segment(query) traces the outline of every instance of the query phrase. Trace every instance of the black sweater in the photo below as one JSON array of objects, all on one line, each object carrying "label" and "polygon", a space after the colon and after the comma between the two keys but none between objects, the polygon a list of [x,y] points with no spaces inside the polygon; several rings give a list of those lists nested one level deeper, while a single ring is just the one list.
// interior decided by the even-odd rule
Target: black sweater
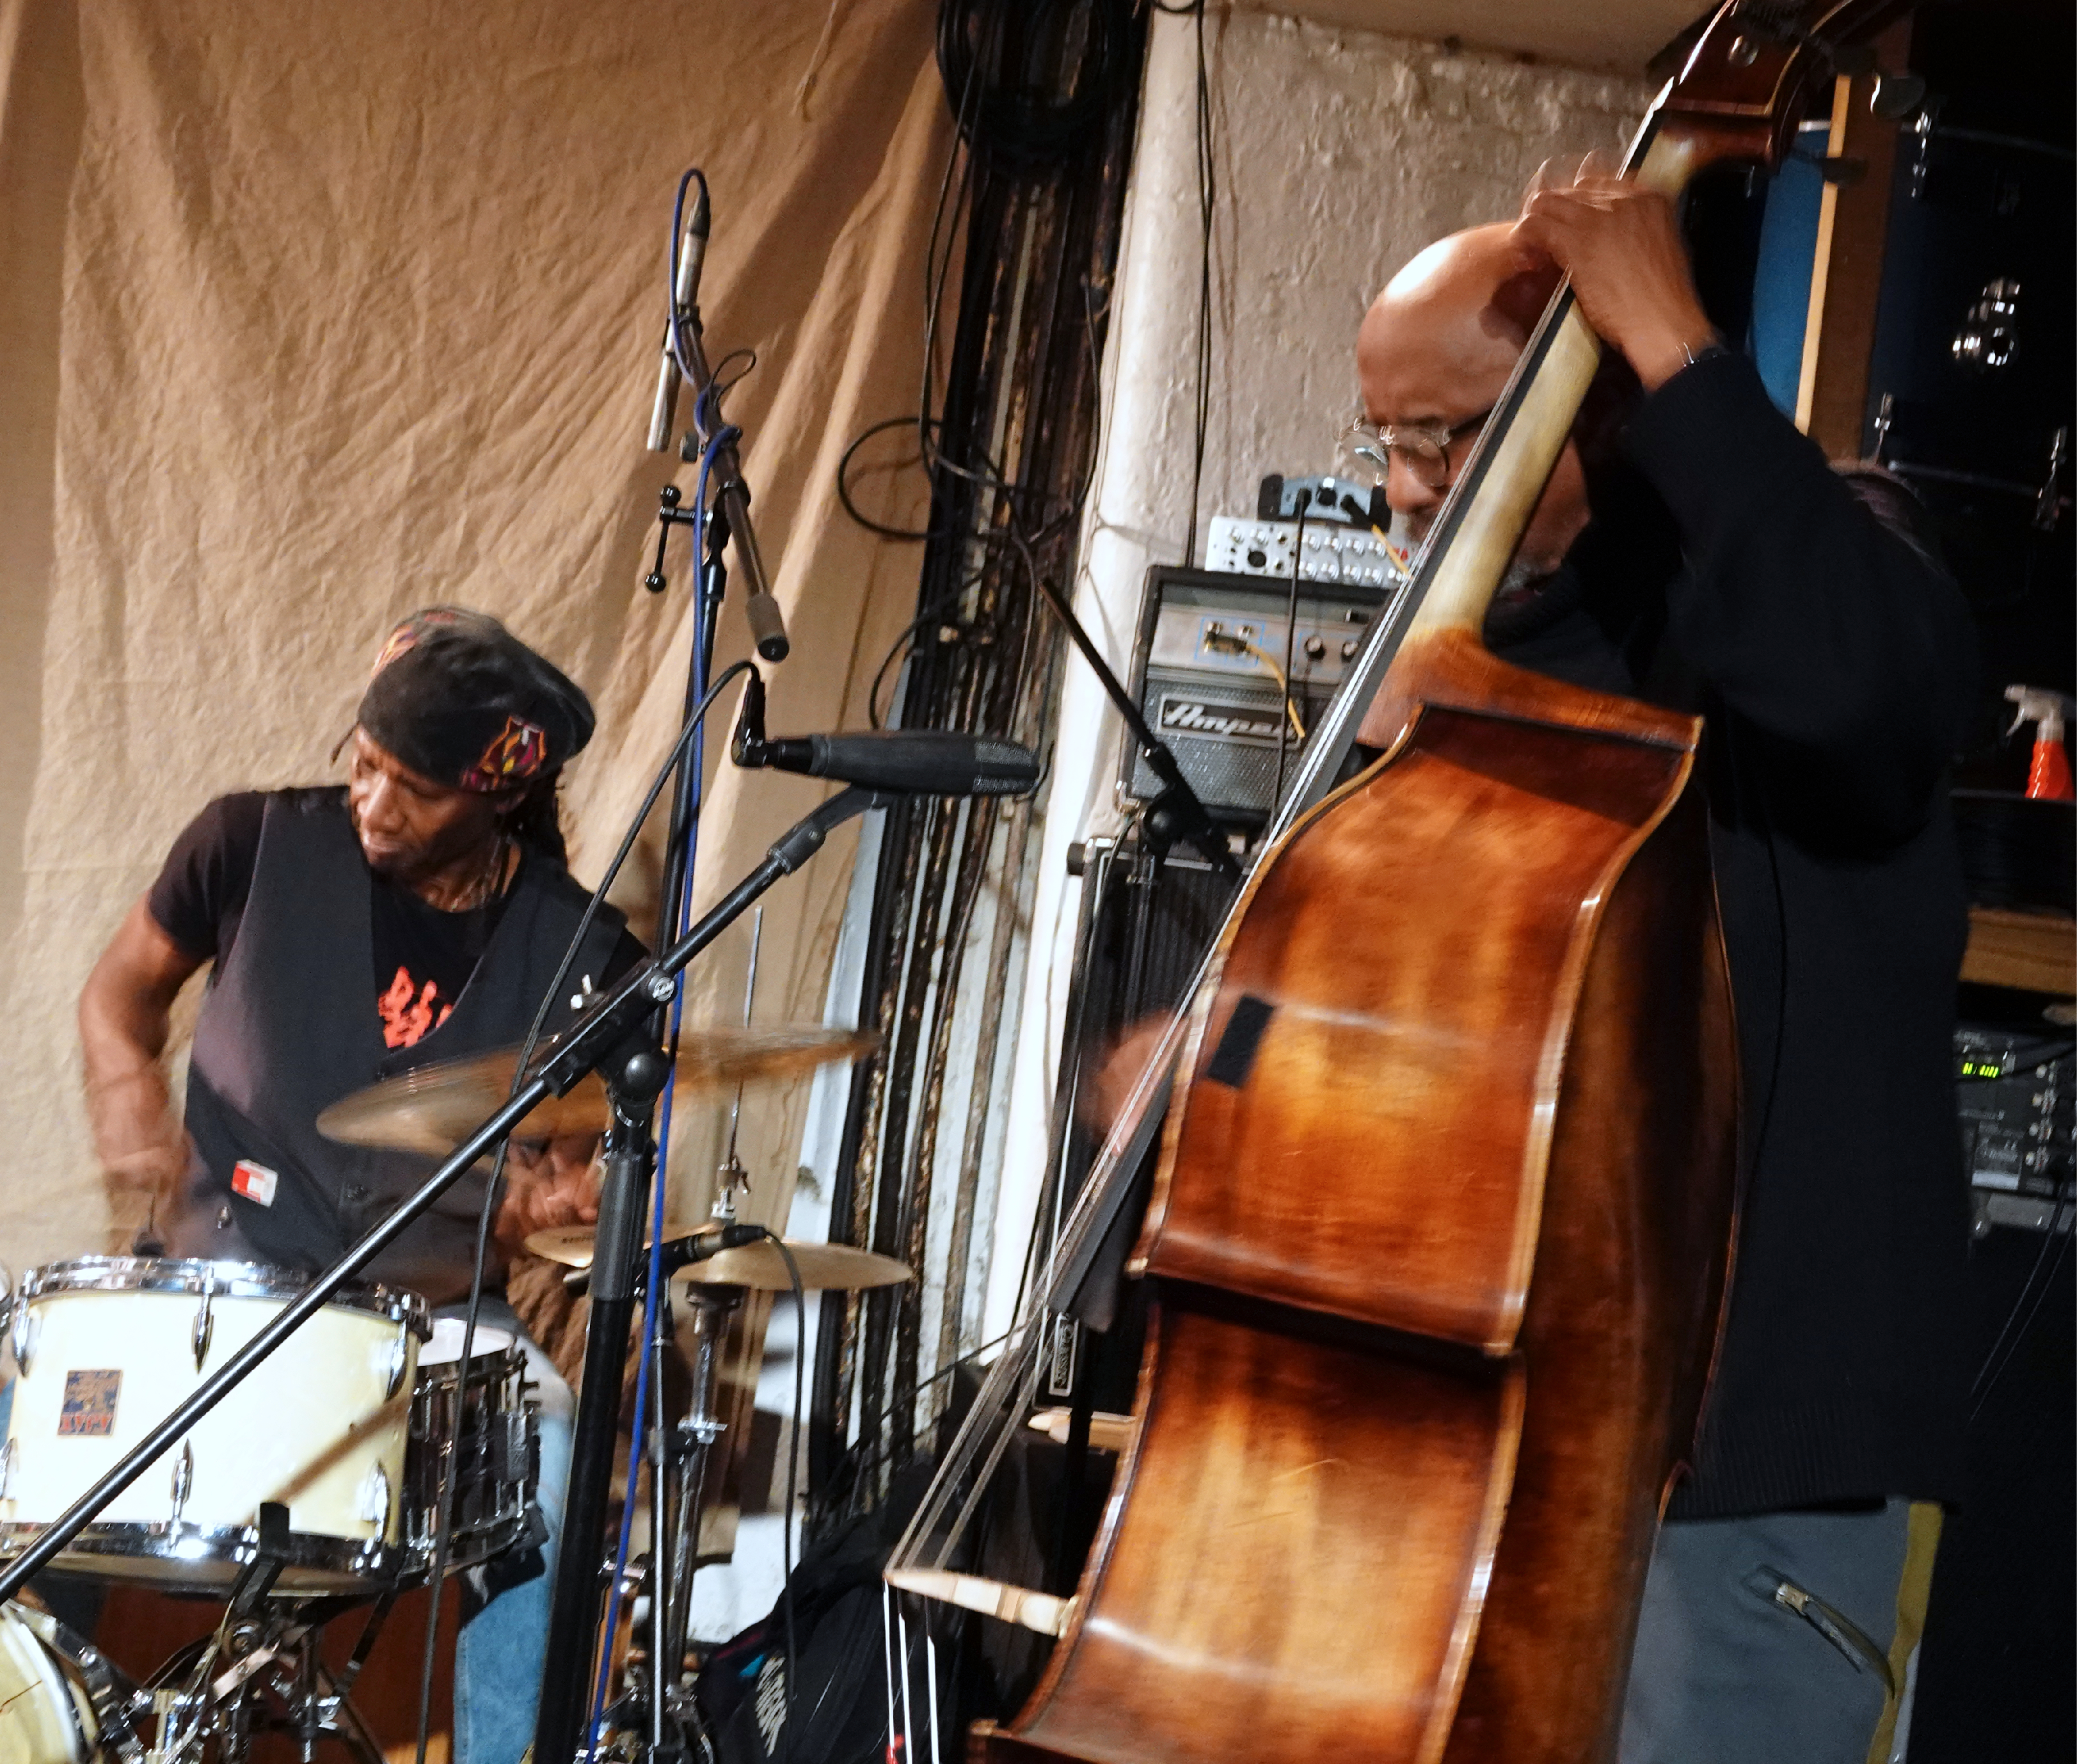
[{"label": "black sweater", "polygon": [[1955,585],[1902,528],[1774,410],[1746,363],[1718,353],[1683,371],[1637,406],[1614,458],[1588,472],[1595,518],[1558,576],[1527,605],[1496,608],[1487,631],[1497,654],[1555,677],[1702,712],[1714,859],[1741,1034],[1747,1171],[1729,1320],[1692,1479],[1675,1495],[1672,1517],[1713,1516],[1892,1496],[1954,1500],[1960,1484],[1967,1196],[1957,1131],[1950,1037],[1967,910],[1942,772],[1967,715],[1974,677],[1972,626]]}]

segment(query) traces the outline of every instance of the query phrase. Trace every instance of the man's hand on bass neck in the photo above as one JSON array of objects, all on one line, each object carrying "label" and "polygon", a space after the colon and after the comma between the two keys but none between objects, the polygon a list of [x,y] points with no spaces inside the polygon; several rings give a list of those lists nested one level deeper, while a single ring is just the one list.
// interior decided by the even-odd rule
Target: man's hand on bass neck
[{"label": "man's hand on bass neck", "polygon": [[1528,269],[1552,265],[1569,276],[1583,315],[1598,336],[1624,355],[1647,392],[1655,389],[1718,340],[1696,293],[1673,204],[1667,198],[1615,173],[1597,154],[1589,154],[1571,180],[1551,176],[1547,164],[1530,182],[1513,235]]}]

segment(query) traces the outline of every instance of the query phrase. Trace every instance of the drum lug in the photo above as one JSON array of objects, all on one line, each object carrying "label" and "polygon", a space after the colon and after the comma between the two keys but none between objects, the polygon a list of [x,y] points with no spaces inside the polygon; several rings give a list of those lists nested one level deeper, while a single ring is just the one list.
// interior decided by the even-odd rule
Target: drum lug
[{"label": "drum lug", "polygon": [[0,1500],[11,1498],[11,1487],[18,1458],[19,1441],[10,1435],[0,1447]]},{"label": "drum lug", "polygon": [[35,1353],[39,1329],[36,1317],[20,1294],[12,1300],[13,1311],[8,1332],[9,1343],[18,1371],[22,1375],[27,1375]]},{"label": "drum lug", "polygon": [[395,1398],[402,1386],[409,1364],[410,1324],[400,1324],[398,1336],[383,1350],[378,1350],[378,1369],[385,1379],[385,1401]]},{"label": "drum lug", "polygon": [[379,1463],[372,1467],[362,1483],[360,1496],[360,1516],[373,1525],[378,1541],[386,1537],[392,1501],[390,1483],[385,1469]]},{"label": "drum lug", "polygon": [[196,1369],[199,1373],[203,1368],[213,1334],[213,1285],[205,1288],[192,1329],[192,1343]]},{"label": "drum lug", "polygon": [[191,1442],[184,1441],[173,1468],[171,1488],[172,1522],[177,1524],[182,1517],[185,1504],[191,1491],[194,1472],[194,1457]]}]

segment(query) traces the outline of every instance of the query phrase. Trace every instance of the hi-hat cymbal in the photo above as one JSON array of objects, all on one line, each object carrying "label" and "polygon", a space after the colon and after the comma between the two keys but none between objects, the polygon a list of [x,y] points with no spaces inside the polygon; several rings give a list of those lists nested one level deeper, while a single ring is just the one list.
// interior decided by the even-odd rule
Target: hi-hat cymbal
[{"label": "hi-hat cymbal", "polygon": [[[510,1096],[517,1050],[508,1048],[473,1058],[427,1065],[352,1093],[323,1109],[315,1124],[325,1137],[346,1143],[444,1155],[459,1145]],[[676,1067],[675,1096],[681,1104],[745,1083],[793,1076],[830,1061],[857,1059],[877,1046],[876,1035],[814,1025],[751,1029],[704,1029],[682,1033]],[[595,1074],[585,1077],[564,1096],[544,1099],[514,1130],[516,1137],[535,1138],[603,1133],[610,1113],[605,1085]]]},{"label": "hi-hat cymbal", "polygon": [[[787,1241],[805,1290],[856,1290],[903,1283],[914,1276],[908,1267],[897,1260],[846,1245]],[[705,1285],[732,1286],[759,1291],[787,1292],[792,1288],[785,1260],[769,1242],[728,1249],[677,1271],[673,1277]],[[594,1228],[581,1225],[539,1230],[526,1238],[525,1247],[531,1254],[575,1268],[589,1268],[593,1256]]]},{"label": "hi-hat cymbal", "polygon": [[[804,1290],[860,1290],[905,1283],[914,1277],[907,1265],[893,1259],[841,1244],[796,1242],[789,1240],[786,1245],[797,1267]],[[693,1283],[708,1286],[730,1286],[762,1292],[785,1292],[792,1290],[786,1263],[772,1244],[768,1242],[729,1249],[683,1269],[677,1277]]]}]

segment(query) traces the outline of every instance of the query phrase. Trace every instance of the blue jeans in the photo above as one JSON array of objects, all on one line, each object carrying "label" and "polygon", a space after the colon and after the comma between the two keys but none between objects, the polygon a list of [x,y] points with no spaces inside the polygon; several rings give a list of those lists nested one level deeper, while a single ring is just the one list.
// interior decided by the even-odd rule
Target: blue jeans
[{"label": "blue jeans", "polygon": [[[454,1764],[518,1764],[533,1740],[543,1670],[556,1557],[562,1531],[572,1448],[573,1400],[570,1391],[543,1352],[502,1317],[495,1321],[519,1337],[539,1404],[539,1479],[537,1501],[548,1533],[538,1551],[516,1551],[468,1572],[464,1580],[461,1625],[456,1650],[454,1697]],[[483,1321],[493,1321],[486,1302]]]},{"label": "blue jeans", "polygon": [[1662,1527],[1643,1597],[1620,1741],[1619,1764],[1864,1764],[1879,1720],[1904,1699],[1904,1662],[1891,1660],[1908,1541],[1909,1504],[1895,1500],[1872,1512],[1784,1512],[1740,1518],[1669,1522]]}]

